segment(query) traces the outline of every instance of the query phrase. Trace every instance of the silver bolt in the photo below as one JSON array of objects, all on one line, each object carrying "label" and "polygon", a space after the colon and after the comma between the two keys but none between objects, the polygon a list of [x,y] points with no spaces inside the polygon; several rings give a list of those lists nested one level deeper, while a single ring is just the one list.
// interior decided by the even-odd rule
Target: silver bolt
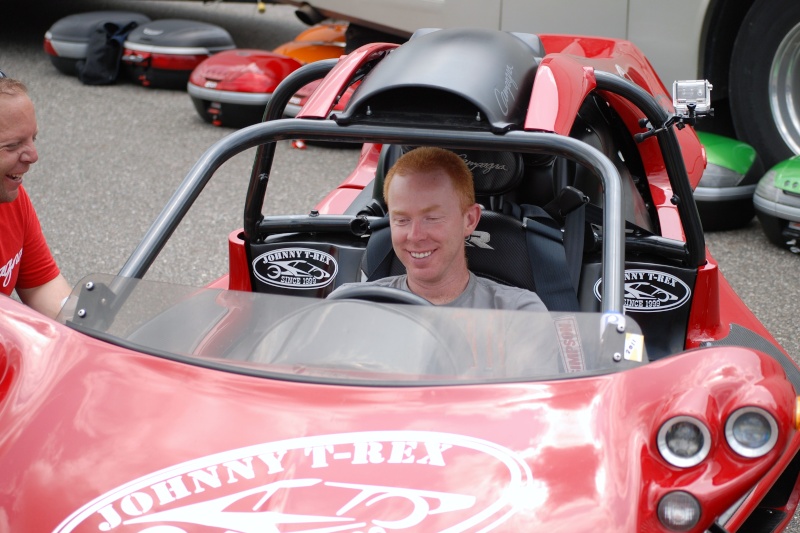
[{"label": "silver bolt", "polygon": [[78,317],[83,318],[87,315],[85,314],[87,314],[85,309],[81,309],[77,311],[77,313]]},{"label": "silver bolt", "polygon": [[89,291],[93,290],[94,286],[94,283],[90,281],[85,284],[85,288]]},{"label": "silver bolt", "polygon": [[622,360],[622,356],[619,352],[615,352],[613,355],[613,360],[616,362],[618,362]]}]

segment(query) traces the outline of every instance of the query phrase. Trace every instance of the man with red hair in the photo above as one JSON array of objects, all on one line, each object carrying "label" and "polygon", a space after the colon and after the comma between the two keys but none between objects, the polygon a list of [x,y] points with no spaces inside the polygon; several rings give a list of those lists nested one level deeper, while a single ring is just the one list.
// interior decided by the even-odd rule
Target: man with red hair
[{"label": "man with red hair", "polygon": [[461,307],[546,311],[546,307],[536,293],[521,288],[506,286],[469,272],[465,249],[465,241],[475,229],[481,216],[481,206],[476,203],[472,173],[462,159],[451,151],[433,147],[420,147],[405,153],[392,167],[385,178],[383,194],[387,202],[393,251],[406,269],[406,274],[382,279],[370,283],[409,291],[437,305]]}]

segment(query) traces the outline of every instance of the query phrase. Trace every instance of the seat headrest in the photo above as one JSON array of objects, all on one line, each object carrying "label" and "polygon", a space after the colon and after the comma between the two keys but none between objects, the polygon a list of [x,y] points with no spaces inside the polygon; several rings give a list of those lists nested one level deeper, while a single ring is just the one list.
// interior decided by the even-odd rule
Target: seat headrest
[{"label": "seat headrest", "polygon": [[[500,196],[516,189],[524,177],[524,162],[521,154],[512,152],[495,152],[475,150],[451,150],[464,160],[472,172],[476,197],[480,203],[488,197]],[[405,153],[413,149],[413,146],[391,145],[384,145],[381,154],[373,185],[372,194],[374,201],[385,209],[386,203],[383,197],[383,185],[386,174],[391,166]]]},{"label": "seat headrest", "polygon": [[[472,172],[476,197],[499,196],[517,188],[523,176],[524,165],[521,154],[510,152],[499,152],[475,150],[451,150],[461,158]],[[405,146],[401,152],[406,153],[415,147]]]}]

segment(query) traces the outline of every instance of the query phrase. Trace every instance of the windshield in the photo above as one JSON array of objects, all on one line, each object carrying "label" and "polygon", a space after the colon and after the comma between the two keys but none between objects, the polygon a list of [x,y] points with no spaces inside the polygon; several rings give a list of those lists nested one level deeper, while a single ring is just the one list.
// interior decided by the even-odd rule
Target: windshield
[{"label": "windshield", "polygon": [[58,320],[82,332],[131,349],[192,364],[257,375],[307,381],[364,384],[405,384],[440,382],[530,381],[624,370],[646,362],[643,339],[637,324],[626,316],[624,332],[599,313],[541,313],[378,303],[361,300],[332,300],[193,287],[105,275],[91,275],[78,284]]}]

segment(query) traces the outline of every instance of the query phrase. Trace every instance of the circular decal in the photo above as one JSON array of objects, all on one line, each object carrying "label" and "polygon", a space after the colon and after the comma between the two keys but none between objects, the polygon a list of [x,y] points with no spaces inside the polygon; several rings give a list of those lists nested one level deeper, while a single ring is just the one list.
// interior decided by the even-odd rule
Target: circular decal
[{"label": "circular decal", "polygon": [[253,260],[252,264],[255,277],[266,284],[273,286],[292,289],[311,289],[325,287],[333,281],[338,271],[338,264],[332,255],[322,251],[314,249],[295,247],[272,250],[260,255]]},{"label": "circular decal", "polygon": [[310,436],[250,446],[190,460],[141,477],[113,489],[78,509],[55,529],[54,533],[66,533],[76,530],[128,533],[160,532],[171,533],[236,531],[240,533],[323,532],[378,533],[424,531],[475,532],[492,530],[512,516],[533,489],[530,468],[519,454],[492,442],[457,434],[411,430],[360,432]]},{"label": "circular decal", "polygon": [[[691,291],[688,285],[676,276],[660,271],[641,269],[625,270],[624,309],[630,312],[662,312],[681,307],[690,299]],[[601,300],[602,277],[594,284],[594,293],[597,299]]]}]

